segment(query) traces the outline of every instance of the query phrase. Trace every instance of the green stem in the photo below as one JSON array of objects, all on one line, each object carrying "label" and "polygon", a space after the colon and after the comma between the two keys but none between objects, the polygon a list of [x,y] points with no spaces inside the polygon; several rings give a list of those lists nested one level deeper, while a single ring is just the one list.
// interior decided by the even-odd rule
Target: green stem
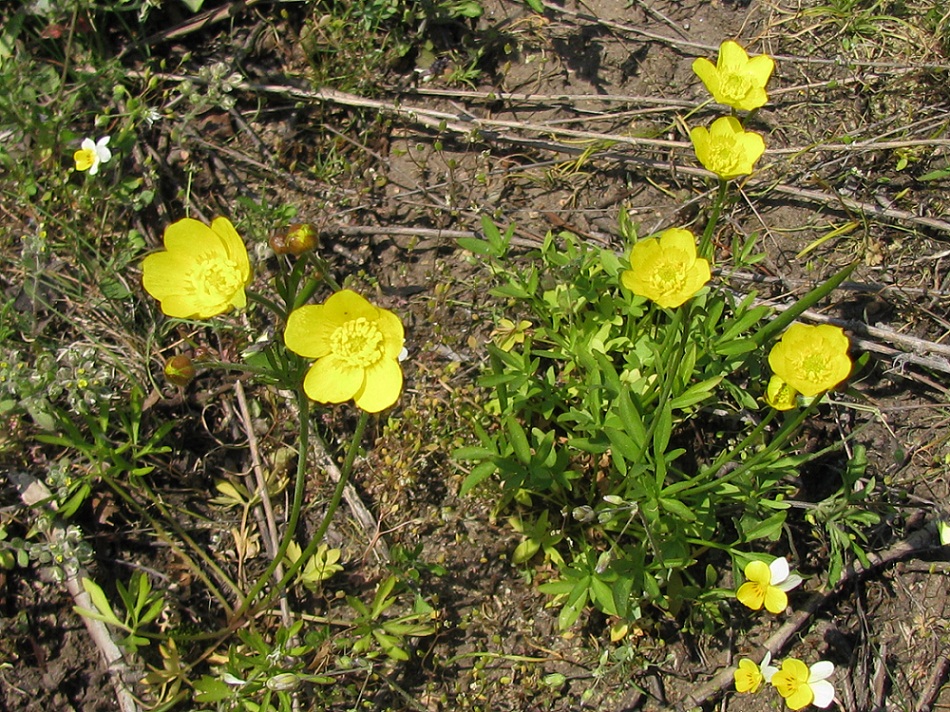
[{"label": "green stem", "polygon": [[708,260],[712,261],[713,256],[712,241],[727,195],[728,181],[720,178],[717,195],[713,203],[711,212],[699,245],[698,252],[699,256]]},{"label": "green stem", "polygon": [[[305,393],[299,388],[298,395],[299,430],[298,435],[298,458],[293,499],[285,532],[277,551],[265,572],[260,576],[232,617],[232,621],[238,621],[247,613],[254,601],[261,593],[284,559],[288,548],[294,537],[299,520],[305,486],[310,438],[310,402]],[[278,591],[283,589],[278,585]]]},{"label": "green stem", "polygon": [[287,311],[282,307],[272,300],[258,293],[251,290],[244,290],[249,300],[257,303],[265,307],[273,313],[283,322],[285,322],[287,317]]},{"label": "green stem", "polygon": [[321,524],[308,545],[297,560],[289,566],[283,577],[272,592],[261,602],[261,607],[266,607],[275,596],[292,582],[298,572],[314,554],[323,540],[328,530],[333,517],[340,504],[354,464],[365,430],[370,418],[370,413],[361,410],[359,419],[342,466],[340,476]]}]

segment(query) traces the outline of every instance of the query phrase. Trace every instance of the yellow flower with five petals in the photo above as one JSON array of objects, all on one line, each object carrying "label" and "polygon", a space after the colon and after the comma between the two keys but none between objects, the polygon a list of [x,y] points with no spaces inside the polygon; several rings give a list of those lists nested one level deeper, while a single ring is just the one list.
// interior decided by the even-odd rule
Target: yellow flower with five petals
[{"label": "yellow flower with five petals", "polygon": [[403,377],[399,361],[404,342],[403,324],[393,312],[373,305],[360,295],[350,290],[342,290],[330,296],[324,304],[304,306],[292,311],[283,334],[287,348],[303,357],[316,359],[304,379],[304,389],[310,399],[323,403],[340,403],[353,399],[358,407],[369,413],[379,412],[395,403],[402,389]]},{"label": "yellow flower with five petals", "polygon": [[227,218],[220,217],[213,220],[210,227],[194,219],[184,218],[168,226],[164,233],[165,250],[147,256],[142,263],[143,285],[147,292],[160,301],[161,311],[171,317],[205,319],[246,305],[245,287],[252,279],[247,251],[238,233]]},{"label": "yellow flower with five petals", "polygon": [[849,342],[841,327],[825,324],[811,326],[795,322],[791,325],[771,351],[768,358],[773,373],[791,388],[807,397],[813,397],[833,388],[847,378],[853,366],[848,354]]},{"label": "yellow flower with five petals", "polygon": [[797,659],[789,658],[784,661],[781,668],[772,675],[770,682],[785,700],[787,706],[792,710],[799,710],[811,704],[821,708],[827,708],[834,699],[834,687],[827,679],[834,673],[834,665],[827,661],[821,661],[809,667]]},{"label": "yellow flower with five petals", "polygon": [[760,55],[750,58],[743,47],[730,39],[721,43],[717,64],[713,65],[707,58],[697,58],[692,65],[693,70],[717,102],[739,110],[751,111],[764,105],[768,99],[765,88],[774,69],[774,61],[767,55]]},{"label": "yellow flower with five petals", "polygon": [[690,231],[679,228],[673,228],[663,232],[658,238],[648,238],[635,243],[629,257],[631,269],[621,273],[622,284],[636,295],[645,297],[666,308],[676,308],[692,297],[710,280],[711,274],[708,261],[697,256],[695,239]]},{"label": "yellow flower with five petals", "polygon": [[744,131],[736,117],[719,117],[709,128],[696,127],[689,132],[696,156],[706,169],[711,171],[724,180],[728,180],[752,173],[754,165],[764,152],[765,146],[763,138],[757,133]]},{"label": "yellow flower with five petals", "polygon": [[769,565],[755,559],[745,566],[744,573],[747,581],[740,586],[736,594],[737,599],[752,610],[759,610],[764,606],[771,613],[778,614],[784,611],[788,604],[787,592],[798,586],[803,580],[796,574],[790,574],[788,563],[783,557],[778,557]]}]

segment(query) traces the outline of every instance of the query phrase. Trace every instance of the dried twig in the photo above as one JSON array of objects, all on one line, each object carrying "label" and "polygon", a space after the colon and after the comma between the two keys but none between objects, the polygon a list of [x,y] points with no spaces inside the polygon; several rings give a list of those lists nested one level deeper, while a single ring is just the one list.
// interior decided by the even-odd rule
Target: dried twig
[{"label": "dried twig", "polygon": [[[257,483],[257,489],[260,500],[259,510],[263,512],[264,525],[261,529],[261,533],[268,555],[273,559],[277,554],[280,542],[278,536],[276,521],[271,502],[267,484],[267,478],[264,472],[256,437],[242,382],[237,380],[234,388],[238,403],[242,423],[247,436],[252,465]],[[286,626],[290,626],[292,622],[286,592],[282,591],[280,595],[280,603],[282,619]],[[278,582],[284,577],[284,568],[282,563],[278,563],[274,571],[274,580]]]},{"label": "dried twig", "polygon": [[948,657],[948,653],[944,652],[939,657],[935,664],[927,685],[923,690],[915,706],[915,712],[930,712],[933,708],[933,704],[936,700],[950,670],[950,657]]},{"label": "dried twig", "polygon": [[[386,543],[379,534],[379,525],[371,512],[362,501],[352,482],[348,482],[344,490],[343,496],[351,512],[370,537],[370,545],[378,560],[386,562],[389,558],[389,550]],[[311,439],[311,449],[318,463],[324,467],[330,478],[334,483],[338,483],[341,477],[341,472],[329,454],[323,442],[322,438],[315,434]]]},{"label": "dried twig", "polygon": [[[121,712],[139,712],[140,708],[128,686],[126,681],[133,678],[133,671],[126,662],[122,652],[113,639],[110,630],[104,622],[84,616],[80,616],[93,642],[98,649],[104,661],[115,691],[117,702]],[[30,507],[46,504],[54,500],[52,494],[44,484],[26,472],[18,471],[10,471],[6,474],[18,491],[24,504]],[[64,569],[75,573],[66,577],[65,584],[76,605],[87,610],[95,610],[95,605],[80,583],[83,578],[89,578],[88,574],[74,557],[64,563]],[[52,542],[59,542],[66,538],[65,525],[55,517],[47,534]]]}]

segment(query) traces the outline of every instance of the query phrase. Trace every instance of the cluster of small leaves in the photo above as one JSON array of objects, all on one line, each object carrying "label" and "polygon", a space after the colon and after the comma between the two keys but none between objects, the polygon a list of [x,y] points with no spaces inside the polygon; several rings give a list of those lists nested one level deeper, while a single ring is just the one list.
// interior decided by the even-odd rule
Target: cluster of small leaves
[{"label": "cluster of small leaves", "polygon": [[[301,620],[287,628],[279,627],[270,641],[254,630],[238,631],[239,642],[230,646],[226,662],[216,668],[213,675],[205,675],[194,682],[197,702],[218,704],[223,709],[274,709],[288,712],[293,709],[294,693],[309,687],[311,699],[328,695],[319,688],[338,682],[347,675],[367,675],[383,661],[400,662],[409,659],[411,638],[432,635],[435,631],[432,607],[417,595],[410,612],[393,617],[387,614],[398,601],[403,587],[394,575],[380,582],[369,606],[354,595],[344,597],[350,613],[343,611],[333,621],[325,620],[307,630]],[[320,662],[316,672],[312,660]]]},{"label": "cluster of small leaves", "polygon": [[29,541],[25,543],[24,550],[31,561],[36,562],[55,581],[62,581],[77,574],[81,565],[88,564],[92,559],[93,551],[91,546],[83,537],[78,527],[71,525],[65,527],[63,536],[57,537],[46,536],[49,532],[53,522],[48,515],[38,517],[33,530],[40,535],[39,541]]},{"label": "cluster of small leaves", "polygon": [[57,360],[58,367],[48,389],[50,399],[56,401],[62,398],[73,412],[97,412],[114,397],[114,383],[115,371],[98,356],[94,347],[87,345],[66,348],[59,353]]}]

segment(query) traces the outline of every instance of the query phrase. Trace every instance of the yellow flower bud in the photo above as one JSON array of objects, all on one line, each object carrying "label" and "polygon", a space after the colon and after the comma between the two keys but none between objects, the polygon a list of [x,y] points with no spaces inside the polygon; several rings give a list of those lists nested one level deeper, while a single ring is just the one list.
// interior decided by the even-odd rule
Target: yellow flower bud
[{"label": "yellow flower bud", "polygon": [[187,386],[196,376],[196,370],[190,357],[180,354],[167,359],[164,369],[164,373],[167,380],[174,385],[183,388]]},{"label": "yellow flower bud", "polygon": [[269,238],[269,244],[276,254],[290,254],[294,256],[299,256],[318,247],[319,243],[319,233],[314,225],[306,223],[298,223],[290,226],[286,231],[275,233]]}]

